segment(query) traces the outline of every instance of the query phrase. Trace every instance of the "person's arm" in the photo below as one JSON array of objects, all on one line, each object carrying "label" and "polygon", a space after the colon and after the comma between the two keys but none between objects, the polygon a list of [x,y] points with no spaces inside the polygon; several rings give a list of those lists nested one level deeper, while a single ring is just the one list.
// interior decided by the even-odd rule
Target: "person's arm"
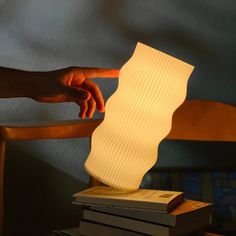
[{"label": "person's arm", "polygon": [[73,67],[52,71],[44,72],[32,72],[12,69],[0,67],[0,98],[28,97],[40,102],[48,102],[52,103],[63,102],[75,102],[80,106],[81,110],[79,115],[82,119],[86,116],[91,118],[96,108],[102,113],[104,110],[104,102],[102,94],[99,88],[96,84],[89,80],[89,78],[111,78],[118,77],[119,73],[119,70],[115,69],[87,68]]},{"label": "person's arm", "polygon": [[6,68],[0,67],[0,98],[4,98],[25,97],[30,97],[32,92],[34,92],[29,88],[32,88],[32,85],[30,81],[34,80],[30,80],[30,76],[32,79],[32,77],[33,73],[19,70]]}]

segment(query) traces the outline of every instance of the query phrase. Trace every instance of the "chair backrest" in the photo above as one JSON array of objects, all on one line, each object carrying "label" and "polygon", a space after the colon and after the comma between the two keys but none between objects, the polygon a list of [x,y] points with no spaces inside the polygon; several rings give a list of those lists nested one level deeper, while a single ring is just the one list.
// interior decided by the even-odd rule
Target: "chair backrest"
[{"label": "chair backrest", "polygon": [[[4,170],[5,154],[7,141],[16,140],[28,140],[51,139],[56,139],[77,138],[90,137],[94,129],[100,124],[102,120],[80,120],[76,121],[72,120],[70,121],[55,122],[39,123],[13,123],[1,124],[0,129],[0,236],[2,236],[3,228],[4,198],[3,200],[4,182]],[[90,178],[90,186],[100,185],[100,182],[93,178]]]},{"label": "chair backrest", "polygon": [[232,142],[236,141],[236,107],[234,106],[218,102],[199,100],[186,101],[178,108],[174,114],[172,124],[172,128],[170,134],[165,138],[170,139],[178,140],[211,141],[227,141]]},{"label": "chair backrest", "polygon": [[[171,132],[169,134],[166,138],[176,140],[186,140],[209,141],[225,141],[232,142],[236,141],[236,107],[229,105],[217,102],[193,100],[194,101],[185,101],[174,114],[173,119]],[[3,187],[4,166],[6,142],[9,140],[22,140],[45,139],[72,138],[90,137],[95,128],[102,122],[101,118],[96,120],[84,120],[47,123],[9,123],[0,125],[0,236],[3,229]],[[90,185],[100,185],[99,181],[92,178],[90,180]]]}]

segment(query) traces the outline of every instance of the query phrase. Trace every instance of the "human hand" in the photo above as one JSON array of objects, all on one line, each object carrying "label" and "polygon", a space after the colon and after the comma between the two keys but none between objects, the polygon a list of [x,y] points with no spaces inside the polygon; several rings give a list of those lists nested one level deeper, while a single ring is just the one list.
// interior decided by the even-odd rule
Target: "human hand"
[{"label": "human hand", "polygon": [[100,112],[104,112],[104,100],[101,92],[98,85],[88,79],[95,78],[114,78],[119,76],[119,70],[117,69],[86,68],[74,67],[67,68],[53,71],[45,72],[36,72],[36,79],[33,86],[34,88],[33,95],[30,97],[33,99],[40,102],[52,103],[65,102],[76,102],[80,106],[80,110],[79,117],[82,118],[86,117],[91,118],[97,108]]}]

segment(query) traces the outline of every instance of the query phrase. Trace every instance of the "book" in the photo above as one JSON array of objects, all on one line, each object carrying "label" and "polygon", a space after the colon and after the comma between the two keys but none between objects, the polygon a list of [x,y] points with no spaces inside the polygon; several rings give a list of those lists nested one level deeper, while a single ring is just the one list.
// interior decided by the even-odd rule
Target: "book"
[{"label": "book", "polygon": [[186,224],[183,224],[179,226],[175,227],[168,227],[163,225],[150,223],[148,222],[133,219],[129,218],[112,215],[107,214],[86,209],[84,209],[83,214],[84,212],[83,219],[83,220],[90,221],[97,223],[103,224],[124,229],[141,233],[145,234],[163,236],[168,236],[186,234],[203,228],[209,225],[210,223],[210,217],[208,216],[202,217],[198,220],[196,221],[192,221]]},{"label": "book", "polygon": [[75,199],[74,204],[87,205],[100,205],[115,206],[142,209],[158,210],[167,211],[167,212],[174,208],[183,201],[183,192],[168,191],[162,190],[141,189],[132,192],[119,190],[112,188],[108,186],[97,186],[82,191],[77,193],[73,195]]},{"label": "book", "polygon": [[213,204],[209,203],[192,200],[185,200],[182,202],[178,206],[168,213],[162,211],[140,210],[130,208],[128,209],[115,207],[99,206],[90,206],[89,209],[101,212],[115,215],[119,216],[123,216],[140,220],[143,220],[148,222],[161,224],[174,227],[183,224],[193,221],[205,216],[213,214]]},{"label": "book", "polygon": [[115,236],[143,236],[147,234],[144,234],[136,232],[123,229],[110,226],[93,222],[86,221],[82,220],[81,222],[80,220],[80,233],[81,235],[92,236],[96,235]]}]

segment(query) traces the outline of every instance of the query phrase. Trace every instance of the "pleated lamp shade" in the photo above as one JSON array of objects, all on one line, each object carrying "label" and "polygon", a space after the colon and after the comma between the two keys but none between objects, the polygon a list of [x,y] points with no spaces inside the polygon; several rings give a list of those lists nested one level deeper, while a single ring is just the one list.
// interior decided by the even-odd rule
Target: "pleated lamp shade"
[{"label": "pleated lamp shade", "polygon": [[104,120],[95,130],[92,135],[91,151],[85,163],[85,168],[88,173],[103,183],[118,189],[134,191],[138,189],[145,173],[154,165],[157,160],[158,145],[171,130],[172,118],[174,112],[183,102],[186,96],[188,79],[193,70],[193,66],[141,43],[138,43],[132,56],[120,71],[118,88],[115,92],[108,100],[106,104],[106,111]]}]

